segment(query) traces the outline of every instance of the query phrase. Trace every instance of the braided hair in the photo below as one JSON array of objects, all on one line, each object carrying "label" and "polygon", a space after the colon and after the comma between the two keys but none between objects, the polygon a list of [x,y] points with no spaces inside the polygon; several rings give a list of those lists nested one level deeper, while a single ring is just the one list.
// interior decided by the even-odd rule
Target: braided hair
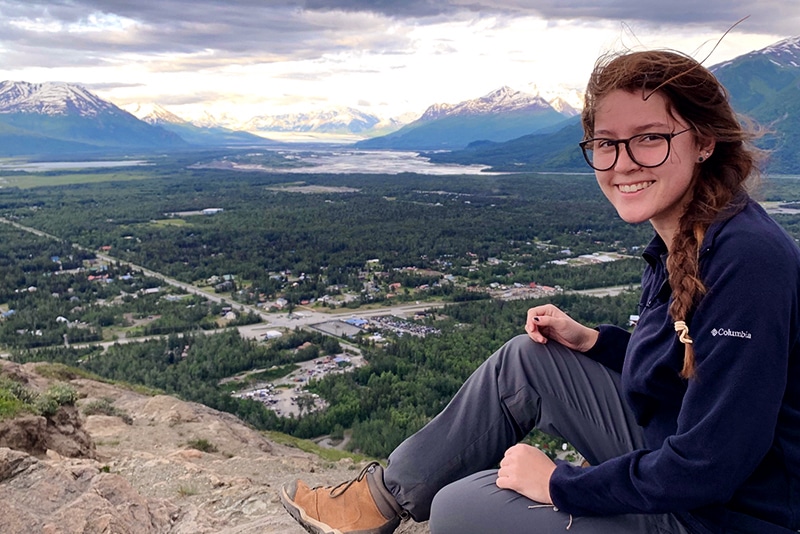
[{"label": "braided hair", "polygon": [[586,140],[593,137],[595,117],[598,102],[615,90],[640,93],[645,100],[657,92],[666,98],[668,113],[673,117],[680,116],[691,127],[699,143],[715,142],[713,153],[698,160],[691,183],[692,197],[679,220],[679,227],[672,241],[667,261],[667,268],[672,294],[669,312],[685,348],[682,377],[691,379],[695,374],[695,358],[688,326],[693,310],[706,291],[699,269],[700,249],[705,233],[712,222],[723,215],[724,210],[738,194],[744,191],[747,180],[756,175],[756,151],[747,143],[754,137],[743,128],[729,103],[728,93],[711,72],[689,56],[674,51],[655,50],[632,52],[601,57],[596,64],[587,86],[582,121]]}]

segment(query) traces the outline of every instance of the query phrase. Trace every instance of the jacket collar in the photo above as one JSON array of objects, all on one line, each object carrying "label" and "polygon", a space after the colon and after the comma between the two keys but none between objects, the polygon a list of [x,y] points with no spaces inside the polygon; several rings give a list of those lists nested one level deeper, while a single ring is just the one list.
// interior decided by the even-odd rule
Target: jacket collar
[{"label": "jacket collar", "polygon": [[[705,233],[701,249],[701,255],[705,252],[713,247],[714,241],[727,222],[746,207],[749,203],[753,202],[745,192],[741,192],[735,196],[732,200],[718,215],[709,227]],[[659,261],[664,260],[668,252],[666,245],[659,235],[656,233],[641,255],[651,267],[655,267]]]}]

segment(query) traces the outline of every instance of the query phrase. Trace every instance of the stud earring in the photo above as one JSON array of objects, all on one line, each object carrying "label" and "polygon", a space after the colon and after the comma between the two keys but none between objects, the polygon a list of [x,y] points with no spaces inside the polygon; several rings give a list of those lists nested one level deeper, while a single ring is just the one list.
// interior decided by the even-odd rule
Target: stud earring
[{"label": "stud earring", "polygon": [[701,163],[706,159],[702,156],[699,156],[698,158],[698,162]]}]

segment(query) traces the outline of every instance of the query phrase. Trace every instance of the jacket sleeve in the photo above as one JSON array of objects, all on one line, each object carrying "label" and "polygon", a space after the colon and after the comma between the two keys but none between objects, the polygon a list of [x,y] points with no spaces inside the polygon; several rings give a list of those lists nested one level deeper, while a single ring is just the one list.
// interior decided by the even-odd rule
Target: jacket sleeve
[{"label": "jacket sleeve", "polygon": [[611,369],[617,372],[621,372],[628,343],[630,339],[630,332],[614,325],[601,325],[596,328],[599,332],[598,340],[593,347],[583,354]]},{"label": "jacket sleeve", "polygon": [[728,501],[758,466],[771,447],[788,379],[789,353],[797,347],[798,303],[798,254],[788,239],[765,239],[762,233],[744,237],[730,231],[726,236],[720,235],[704,269],[707,292],[696,309],[690,324],[696,356],[696,377],[689,380],[680,408],[675,433],[666,438],[660,448],[634,451],[596,466],[582,469],[568,464],[559,465],[551,477],[550,490],[554,504],[563,511],[577,515],[598,515],[679,512]]}]

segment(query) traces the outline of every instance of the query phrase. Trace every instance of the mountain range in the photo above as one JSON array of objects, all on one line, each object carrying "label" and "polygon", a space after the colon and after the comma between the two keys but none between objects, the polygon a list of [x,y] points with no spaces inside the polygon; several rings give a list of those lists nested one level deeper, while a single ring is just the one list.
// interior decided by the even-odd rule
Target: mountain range
[{"label": "mountain range", "polygon": [[[547,94],[532,85],[521,91],[504,86],[481,97],[454,104],[434,103],[417,119],[407,123],[385,120],[349,107],[316,112],[254,117],[241,125],[207,116],[201,121],[189,122],[157,105],[136,105],[122,109],[78,85],[54,82],[37,84],[7,81],[0,83],[0,156],[86,154],[128,151],[181,150],[215,146],[274,146],[276,142],[264,137],[288,132],[369,137],[355,143],[356,148],[417,150],[425,153],[433,162],[489,165],[499,171],[588,171],[575,145],[583,137],[578,116],[581,95],[562,89]],[[756,144],[769,151],[768,171],[796,174],[800,168],[800,120],[800,37],[794,37],[710,68],[728,89],[735,111],[766,127]]]},{"label": "mountain range", "polygon": [[38,154],[58,154],[111,152],[132,148],[158,150],[186,148],[187,142],[178,135],[140,120],[111,103],[101,99],[81,86],[55,82],[37,83],[5,81],[0,83],[0,155],[7,156]]},{"label": "mountain range", "polygon": [[212,124],[204,125],[198,125],[183,119],[156,104],[145,105],[137,104],[127,108],[132,115],[149,124],[173,133],[191,145],[208,146],[264,145],[270,143],[269,139],[243,131],[239,131]]},{"label": "mountain range", "polygon": [[432,150],[461,148],[478,139],[497,142],[510,140],[535,131],[555,125],[565,120],[569,114],[557,111],[543,98],[506,87],[503,87],[477,99],[465,101],[455,105],[437,104],[430,106],[419,119],[388,135],[357,142],[356,147],[375,149]]},{"label": "mountain range", "polygon": [[[733,109],[746,120],[761,125],[762,131],[754,142],[758,147],[766,150],[766,168],[767,172],[794,174],[800,173],[800,98],[800,37],[793,37],[709,68],[728,90]],[[489,165],[496,171],[590,171],[576,146],[584,134],[579,121],[576,117],[565,121],[554,131],[533,133],[505,142],[475,141],[462,150],[427,154],[432,161],[438,163],[476,164]]]}]

